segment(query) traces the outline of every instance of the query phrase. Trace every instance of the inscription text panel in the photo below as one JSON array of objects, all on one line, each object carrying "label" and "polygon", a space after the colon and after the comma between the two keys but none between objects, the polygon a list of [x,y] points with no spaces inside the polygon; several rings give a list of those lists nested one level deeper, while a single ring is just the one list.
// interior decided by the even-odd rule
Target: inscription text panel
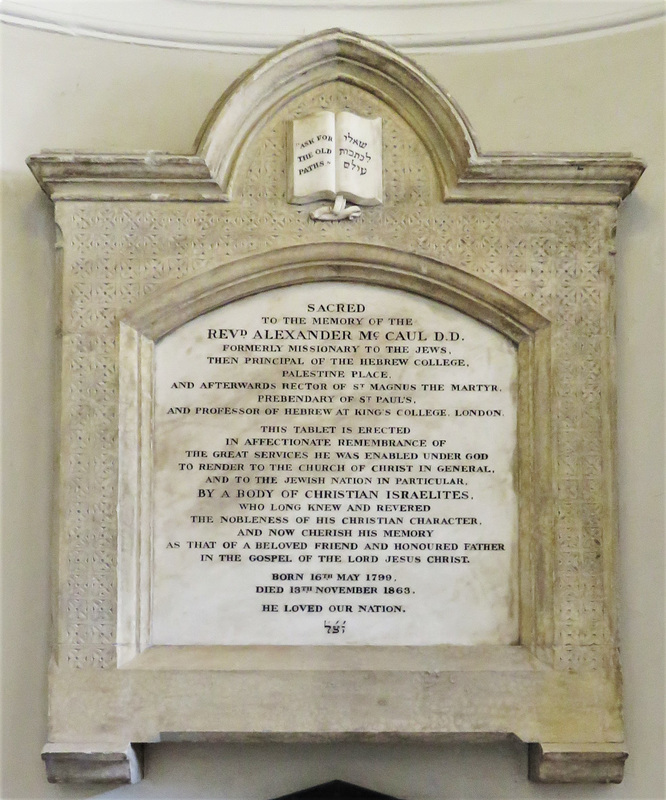
[{"label": "inscription text panel", "polygon": [[447,306],[409,293],[365,284],[323,282],[266,291],[201,315],[157,343],[155,353],[153,532],[151,598],[151,643],[155,645],[360,645],[509,644],[517,641],[517,502],[513,478],[516,443],[516,351],[512,343],[491,328]]}]

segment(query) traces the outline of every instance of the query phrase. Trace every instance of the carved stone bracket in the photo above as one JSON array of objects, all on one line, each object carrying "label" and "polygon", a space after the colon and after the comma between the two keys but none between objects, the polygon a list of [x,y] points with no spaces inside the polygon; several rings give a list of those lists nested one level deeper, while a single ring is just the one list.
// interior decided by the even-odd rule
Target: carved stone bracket
[{"label": "carved stone bracket", "polygon": [[49,743],[42,749],[42,758],[45,763],[48,781],[52,783],[98,783],[107,784],[111,783],[128,784],[139,782],[143,776],[143,749],[141,745],[134,745],[127,743],[116,745],[109,743]]},{"label": "carved stone bracket", "polygon": [[621,748],[621,744],[593,743],[577,744],[534,743],[529,745],[529,779],[541,783],[620,783],[623,777],[624,763],[628,754]]}]

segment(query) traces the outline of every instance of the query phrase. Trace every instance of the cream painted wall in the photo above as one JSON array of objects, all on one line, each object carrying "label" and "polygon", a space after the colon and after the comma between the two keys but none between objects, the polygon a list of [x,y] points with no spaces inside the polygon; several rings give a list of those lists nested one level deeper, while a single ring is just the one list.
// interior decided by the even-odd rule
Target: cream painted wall
[{"label": "cream painted wall", "polygon": [[618,260],[618,347],[621,630],[629,756],[624,783],[618,787],[546,787],[526,781],[526,748],[520,744],[428,746],[336,745],[155,745],[148,750],[146,779],[136,786],[105,790],[48,786],[38,753],[45,739],[49,611],[49,537],[54,447],[56,290],[51,209],[24,164],[25,157],[46,147],[120,151],[154,149],[188,153],[202,119],[221,92],[256,57],[153,48],[4,27],[2,38],[2,332],[3,352],[2,711],[3,757],[0,790],[3,798],[214,798],[240,800],[268,798],[336,778],[413,800],[516,798],[646,800],[664,799],[664,610],[663,439],[664,251],[664,29],[655,26],[596,38],[513,49],[448,51],[417,59],[458,101],[476,129],[482,150],[630,151],[648,161],[648,170],[621,211]]}]

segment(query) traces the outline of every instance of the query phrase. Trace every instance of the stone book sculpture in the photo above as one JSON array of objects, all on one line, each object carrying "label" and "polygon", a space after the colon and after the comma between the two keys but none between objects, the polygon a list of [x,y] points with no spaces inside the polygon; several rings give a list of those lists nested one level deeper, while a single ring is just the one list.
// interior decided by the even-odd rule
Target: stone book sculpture
[{"label": "stone book sculpture", "polygon": [[381,118],[368,119],[347,111],[322,111],[293,121],[290,129],[289,202],[303,204],[322,199],[336,200],[337,205],[315,210],[313,218],[333,220],[359,216],[359,207],[345,207],[344,201],[351,200],[360,205],[376,205],[382,203],[382,161]]},{"label": "stone book sculpture", "polygon": [[55,205],[57,263],[62,270],[60,442],[53,649],[49,672],[49,734],[43,754],[50,781],[135,781],[141,778],[143,745],[163,741],[473,741],[518,738],[529,747],[529,778],[541,782],[620,781],[625,757],[616,612],[614,257],[618,207],[637,182],[645,166],[629,154],[484,154],[456,103],[411,61],[379,43],[337,29],[308,37],[270,56],[231,86],[205,122],[192,154],[47,151],[29,159],[30,168]]}]

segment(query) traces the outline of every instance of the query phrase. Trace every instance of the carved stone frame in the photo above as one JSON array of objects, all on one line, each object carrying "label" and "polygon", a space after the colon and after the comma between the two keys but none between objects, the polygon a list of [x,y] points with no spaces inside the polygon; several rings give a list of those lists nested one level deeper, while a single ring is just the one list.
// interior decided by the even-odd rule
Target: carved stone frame
[{"label": "carved stone frame", "polygon": [[[452,307],[498,330],[516,345],[518,357],[518,462],[520,610],[520,646],[533,656],[544,653],[552,636],[552,573],[550,562],[552,527],[547,521],[552,513],[551,470],[548,322],[535,311],[484,281],[440,262],[388,248],[364,244],[314,244],[285,248],[221,266],[150,296],[120,322],[120,415],[119,470],[118,667],[210,669],[219,661],[222,670],[240,662],[261,670],[265,648],[150,647],[150,554],[152,543],[151,494],[152,490],[153,360],[154,343],[183,324],[211,310],[262,291],[313,281],[340,281],[374,284],[422,295]],[[376,670],[388,669],[400,659],[399,648],[371,648],[375,656],[362,654],[369,648],[346,647],[333,654],[320,647],[291,648],[286,663],[312,664],[314,669],[342,668],[373,659]],[[517,663],[516,648],[484,648],[477,669],[490,662],[493,670]],[[412,668],[422,661],[424,670],[433,662],[433,647],[408,648]],[[446,664],[448,648],[442,646],[437,653],[438,664]]]},{"label": "carved stone frame", "polygon": [[[136,781],[141,774],[134,745],[168,739],[247,741],[259,738],[302,741],[491,739],[515,736],[530,744],[530,778],[539,781],[620,781],[624,757],[614,583],[616,540],[614,481],[613,241],[617,206],[639,179],[644,165],[626,154],[482,155],[462,111],[410,61],[377,43],[338,30],[299,41],[265,60],[231,87],[212,111],[197,141],[196,154],[87,155],[53,151],[29,158],[30,169],[55,203],[63,277],[61,442],[54,646],[49,682],[50,728],[44,755],[50,780]],[[151,648],[147,646],[145,548],[150,546],[149,463],[153,342],[200,313],[269,288],[320,280],[377,283],[442,301],[496,328],[517,345],[519,364],[519,452],[520,644],[507,647]],[[307,220],[307,209],[285,204],[284,121],[324,102],[342,108],[359,106],[385,119],[386,202],[383,208],[366,209],[360,219],[332,226]]]}]

